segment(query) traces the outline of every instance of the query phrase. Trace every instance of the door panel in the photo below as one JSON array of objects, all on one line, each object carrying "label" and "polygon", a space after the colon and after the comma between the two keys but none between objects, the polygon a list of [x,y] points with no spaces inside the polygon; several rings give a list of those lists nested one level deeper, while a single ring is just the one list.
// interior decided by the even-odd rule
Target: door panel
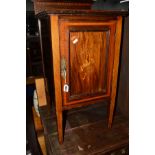
[{"label": "door panel", "polygon": [[[62,90],[64,105],[74,104],[78,103],[82,101],[84,102],[102,99],[105,97],[110,96],[110,88],[113,58],[114,45],[115,27],[116,21],[103,22],[103,21],[95,23],[96,22],[86,22],[84,21],[80,22],[73,20],[75,21],[67,21],[60,23],[60,42],[61,60],[65,60],[66,70],[66,77],[62,76]],[[64,90],[64,86],[66,83],[69,87],[69,89],[66,93]]]},{"label": "door panel", "polygon": [[106,76],[107,56],[109,40],[109,31],[101,32],[89,32],[83,31],[85,32],[70,32],[70,62],[70,79],[69,83],[70,89],[70,98],[77,96],[84,96],[92,94],[101,93],[105,93],[106,91]]}]

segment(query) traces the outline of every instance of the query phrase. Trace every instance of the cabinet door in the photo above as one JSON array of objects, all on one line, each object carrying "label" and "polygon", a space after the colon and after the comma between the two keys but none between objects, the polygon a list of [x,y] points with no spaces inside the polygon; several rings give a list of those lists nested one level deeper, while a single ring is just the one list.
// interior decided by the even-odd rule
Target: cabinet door
[{"label": "cabinet door", "polygon": [[60,43],[61,67],[61,79],[63,99],[63,105],[75,104],[81,102],[85,102],[92,101],[101,100],[110,96],[111,79],[113,63],[113,58],[115,38],[116,20],[104,20],[106,21],[100,19],[96,20],[89,18],[89,21],[87,18],[80,20],[82,19],[74,17],[71,19],[60,19],[59,23]]}]

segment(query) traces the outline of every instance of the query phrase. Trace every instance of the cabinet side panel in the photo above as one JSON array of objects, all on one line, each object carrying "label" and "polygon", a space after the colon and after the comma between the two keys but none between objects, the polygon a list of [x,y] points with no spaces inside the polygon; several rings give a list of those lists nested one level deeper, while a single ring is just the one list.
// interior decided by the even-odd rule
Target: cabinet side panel
[{"label": "cabinet side panel", "polygon": [[127,17],[125,17],[123,21],[123,37],[122,41],[121,56],[119,78],[118,88],[117,105],[119,109],[122,113],[123,114],[127,117],[129,117],[129,16]]}]

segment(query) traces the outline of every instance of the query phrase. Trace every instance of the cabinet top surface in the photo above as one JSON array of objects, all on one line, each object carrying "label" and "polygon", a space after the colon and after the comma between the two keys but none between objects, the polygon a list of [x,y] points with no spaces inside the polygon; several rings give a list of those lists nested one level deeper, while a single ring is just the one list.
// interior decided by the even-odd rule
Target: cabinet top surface
[{"label": "cabinet top surface", "polygon": [[64,1],[45,0],[35,0],[34,4],[35,14],[39,17],[45,15],[50,15],[54,14],[61,15],[97,15],[95,16],[102,15],[111,15],[115,16],[122,15],[128,15],[128,9],[125,8],[118,5],[120,4],[116,3],[118,4],[104,3],[94,3],[90,0],[82,1],[83,0],[69,1],[70,0]]}]

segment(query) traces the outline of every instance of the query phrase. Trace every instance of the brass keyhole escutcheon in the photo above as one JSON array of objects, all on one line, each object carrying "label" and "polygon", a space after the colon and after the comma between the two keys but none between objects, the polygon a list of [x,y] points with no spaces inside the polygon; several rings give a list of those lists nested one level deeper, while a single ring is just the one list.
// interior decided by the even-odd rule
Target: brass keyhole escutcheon
[{"label": "brass keyhole escutcheon", "polygon": [[66,62],[65,58],[61,58],[61,76],[62,76],[65,81],[66,79]]}]

